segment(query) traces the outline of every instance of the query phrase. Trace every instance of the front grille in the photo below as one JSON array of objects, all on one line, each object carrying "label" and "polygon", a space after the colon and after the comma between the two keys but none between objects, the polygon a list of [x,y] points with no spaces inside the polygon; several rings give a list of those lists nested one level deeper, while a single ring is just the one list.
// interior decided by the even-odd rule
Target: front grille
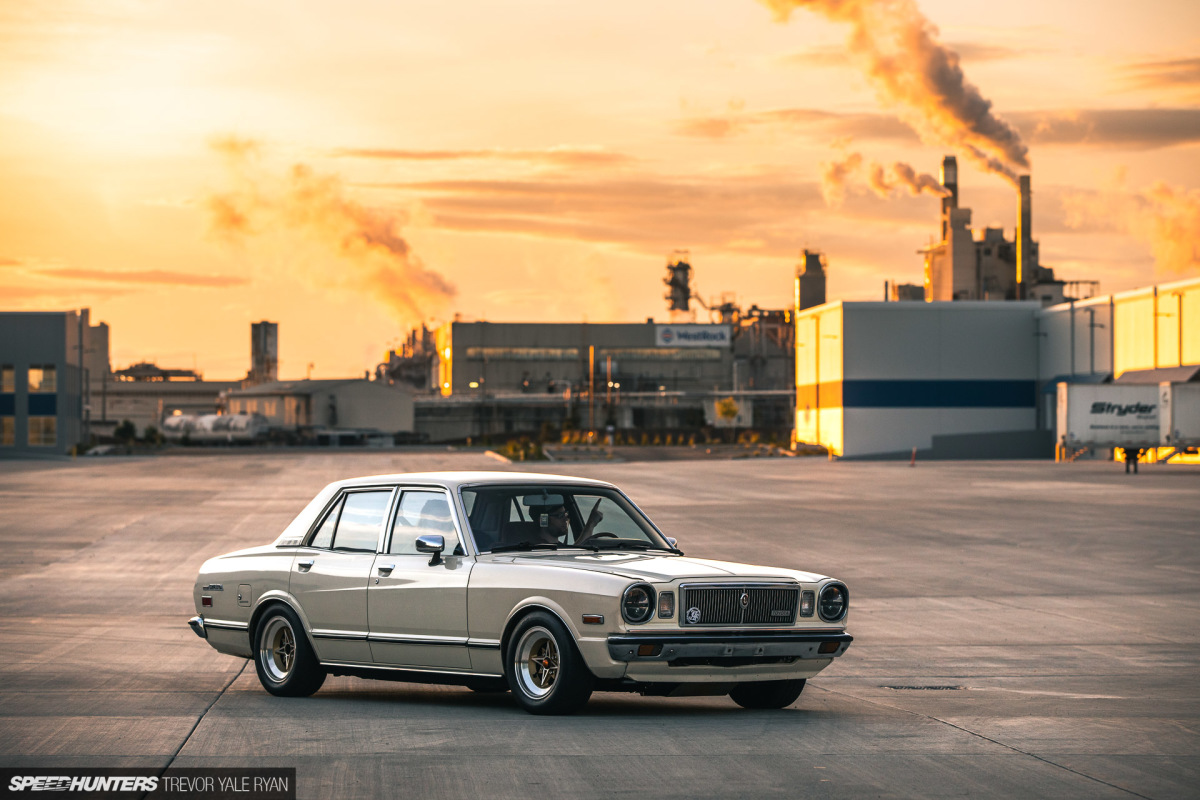
[{"label": "front grille", "polygon": [[800,591],[798,586],[762,585],[683,585],[680,590],[679,618],[681,625],[791,625],[795,620]]}]

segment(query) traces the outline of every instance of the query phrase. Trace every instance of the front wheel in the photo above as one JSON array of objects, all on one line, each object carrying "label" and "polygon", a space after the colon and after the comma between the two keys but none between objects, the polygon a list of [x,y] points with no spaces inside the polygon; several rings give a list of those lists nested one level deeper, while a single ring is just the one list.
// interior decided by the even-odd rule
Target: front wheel
[{"label": "front wheel", "polygon": [[806,685],[806,679],[792,680],[753,682],[740,684],[729,693],[733,701],[744,708],[751,709],[779,709],[787,707],[796,701]]},{"label": "front wheel", "polygon": [[254,660],[260,682],[267,691],[278,696],[301,697],[315,693],[325,681],[326,673],[319,664],[304,632],[303,626],[294,611],[287,607],[277,606],[267,611],[256,626]]},{"label": "front wheel", "polygon": [[534,612],[520,621],[510,637],[506,653],[506,678],[515,700],[528,713],[542,715],[572,714],[586,704],[593,690],[595,679],[580,655],[569,632],[560,620],[547,612]]}]

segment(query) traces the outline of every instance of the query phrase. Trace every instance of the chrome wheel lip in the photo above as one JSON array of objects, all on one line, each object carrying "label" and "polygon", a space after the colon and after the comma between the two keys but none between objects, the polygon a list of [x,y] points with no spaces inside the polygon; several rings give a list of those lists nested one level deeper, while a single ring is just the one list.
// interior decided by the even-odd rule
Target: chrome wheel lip
[{"label": "chrome wheel lip", "polygon": [[275,683],[283,683],[291,674],[295,664],[296,646],[295,633],[290,622],[284,616],[275,616],[270,619],[264,627],[259,639],[259,662],[268,678]]},{"label": "chrome wheel lip", "polygon": [[513,669],[522,692],[533,699],[543,699],[553,691],[560,677],[561,665],[561,649],[557,640],[553,633],[543,626],[535,626],[524,632],[514,651]]}]

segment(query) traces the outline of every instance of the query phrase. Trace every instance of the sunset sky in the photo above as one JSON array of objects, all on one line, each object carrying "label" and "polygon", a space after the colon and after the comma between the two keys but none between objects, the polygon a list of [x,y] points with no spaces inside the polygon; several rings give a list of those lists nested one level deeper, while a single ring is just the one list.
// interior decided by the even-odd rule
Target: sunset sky
[{"label": "sunset sky", "polygon": [[[690,249],[697,292],[707,299],[732,291],[745,306],[787,307],[800,250],[819,249],[829,259],[829,299],[880,300],[884,281],[922,282],[921,249],[937,231],[937,197],[896,186],[896,161],[935,176],[943,154],[959,156],[961,204],[973,208],[973,226],[1015,227],[1016,195],[1000,172],[1032,173],[1035,238],[1060,279],[1099,279],[1103,293],[1200,274],[1200,3],[1190,0],[983,3],[970,0],[713,0],[583,3],[522,0],[503,2],[76,2],[0,0],[0,311],[85,308],[111,326],[113,368],[151,359],[165,367],[199,368],[210,379],[241,377],[249,366],[249,324],[262,318],[279,322],[282,376],[347,377],[371,368],[414,324],[462,318],[501,321],[634,321],[667,316],[662,275],[671,250]],[[957,79],[962,71],[960,111],[940,90]]]}]

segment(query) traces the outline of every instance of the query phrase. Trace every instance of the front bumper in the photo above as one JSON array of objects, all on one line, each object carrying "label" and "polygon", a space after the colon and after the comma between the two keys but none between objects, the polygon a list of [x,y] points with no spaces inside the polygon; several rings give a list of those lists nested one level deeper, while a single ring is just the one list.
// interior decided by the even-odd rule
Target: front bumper
[{"label": "front bumper", "polygon": [[851,635],[841,632],[742,632],[666,633],[649,632],[608,636],[608,652],[615,662],[671,662],[684,663],[700,659],[735,659],[762,663],[784,659],[831,659],[845,653],[853,639]]}]

